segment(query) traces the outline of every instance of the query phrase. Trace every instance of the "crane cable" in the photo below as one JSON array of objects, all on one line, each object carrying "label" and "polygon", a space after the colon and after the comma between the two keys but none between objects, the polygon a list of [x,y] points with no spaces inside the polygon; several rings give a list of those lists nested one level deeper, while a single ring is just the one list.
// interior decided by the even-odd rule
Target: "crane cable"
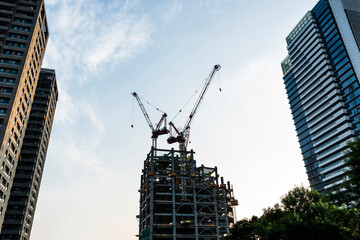
[{"label": "crane cable", "polygon": [[139,97],[149,105],[158,111],[164,114],[165,114],[165,112],[155,106],[148,101],[144,98],[138,94],[137,94]]},{"label": "crane cable", "polygon": [[[173,121],[182,111],[189,103],[193,98],[199,91],[200,89],[203,85],[203,84],[202,82],[199,86],[190,97],[185,103],[183,107],[180,109],[171,121],[172,123]],[[205,80],[206,82],[206,77]]]},{"label": "crane cable", "polygon": [[[193,98],[199,91],[200,89],[203,85],[203,84],[202,82],[199,86],[190,97],[186,102],[184,105],[177,113],[171,121],[172,123],[173,121],[182,111],[189,103]],[[219,86],[219,91],[222,92],[221,84],[221,80],[220,73],[218,73],[217,76],[218,76]],[[205,82],[207,79],[208,78],[205,78]]]},{"label": "crane cable", "polygon": [[219,91],[222,92],[221,84],[221,80],[220,71],[217,75],[219,83]]},{"label": "crane cable", "polygon": [[135,127],[134,126],[134,110],[135,102],[135,98],[133,98],[132,104],[131,117],[131,121],[132,125],[131,123],[131,128]]}]

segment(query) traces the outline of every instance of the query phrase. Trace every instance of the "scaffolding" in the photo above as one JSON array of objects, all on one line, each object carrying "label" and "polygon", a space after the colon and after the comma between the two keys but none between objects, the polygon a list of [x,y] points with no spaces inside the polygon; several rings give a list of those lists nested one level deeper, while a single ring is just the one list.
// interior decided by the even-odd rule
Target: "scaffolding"
[{"label": "scaffolding", "polygon": [[232,188],[228,181],[225,185],[223,177],[219,177],[217,167],[211,168],[202,165],[197,168],[193,150],[189,151],[168,150],[152,148],[145,161],[142,176],[141,174],[140,199],[140,213],[137,217],[139,218],[139,240],[153,240],[157,239],[166,240],[183,240],[187,239],[206,240],[223,240],[229,233],[229,227],[234,223],[233,208],[238,203],[234,198]]}]

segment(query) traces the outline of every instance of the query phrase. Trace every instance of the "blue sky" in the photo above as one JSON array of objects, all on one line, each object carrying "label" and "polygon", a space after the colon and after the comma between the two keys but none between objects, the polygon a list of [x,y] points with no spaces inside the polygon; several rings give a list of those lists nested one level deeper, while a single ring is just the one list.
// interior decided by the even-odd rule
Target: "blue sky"
[{"label": "blue sky", "polygon": [[[232,182],[240,205],[236,210],[238,218],[261,214],[263,208],[273,204],[294,185],[308,184],[283,84],[280,63],[286,55],[285,37],[305,14],[318,1],[312,0],[291,1],[287,0],[266,1],[222,0],[175,1],[171,0],[144,1],[138,0],[125,1],[111,0],[45,0],[50,31],[50,37],[43,66],[56,69],[59,88],[59,99],[33,227],[32,238],[39,240],[58,239],[97,240],[134,239],[137,233],[138,195],[139,181],[143,162],[151,146],[150,131],[139,109],[130,93],[135,91],[158,107],[166,111],[171,119],[200,85],[215,64],[221,64],[222,68],[214,80],[192,125],[190,148],[194,148],[197,163],[211,166],[218,166],[221,175]],[[180,126],[184,124],[193,103],[174,121]],[[153,122],[158,121],[162,115],[145,105]],[[159,138],[159,147],[169,148],[165,138]]]}]

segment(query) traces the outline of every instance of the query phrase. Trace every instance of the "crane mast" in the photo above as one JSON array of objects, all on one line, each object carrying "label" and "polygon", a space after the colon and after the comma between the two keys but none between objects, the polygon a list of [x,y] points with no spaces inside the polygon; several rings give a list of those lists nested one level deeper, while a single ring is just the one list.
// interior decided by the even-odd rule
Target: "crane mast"
[{"label": "crane mast", "polygon": [[213,78],[214,78],[215,74],[222,67],[218,64],[213,67],[213,68],[211,72],[207,78],[206,77],[206,81],[198,98],[187,120],[182,131],[179,131],[172,122],[169,123],[171,132],[173,128],[177,135],[176,137],[170,136],[167,141],[170,144],[177,142],[179,143],[179,148],[182,152],[186,150],[189,139],[190,131],[190,126],[199,107],[210,85]]}]

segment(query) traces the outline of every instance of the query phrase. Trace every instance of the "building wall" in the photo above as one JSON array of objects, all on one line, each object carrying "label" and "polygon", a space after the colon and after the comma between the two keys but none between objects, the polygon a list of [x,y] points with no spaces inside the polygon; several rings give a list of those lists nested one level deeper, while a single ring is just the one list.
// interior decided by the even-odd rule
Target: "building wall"
[{"label": "building wall", "polygon": [[1,143],[0,152],[0,165],[0,226],[2,226],[11,188],[17,165],[31,107],[33,99],[48,38],[47,22],[43,0],[1,0],[0,3],[0,139]]},{"label": "building wall", "polygon": [[31,111],[29,117],[28,125],[26,130],[19,161],[16,171],[6,213],[2,231],[0,237],[0,239],[18,239],[25,240],[29,239],[35,211],[47,151],[56,106],[58,95],[56,79],[54,70],[46,69],[42,69],[40,75]]},{"label": "building wall", "polygon": [[318,190],[323,191],[334,185],[341,183],[344,175],[343,151],[347,149],[346,142],[359,135],[360,125],[360,93],[358,75],[360,64],[359,49],[341,1],[325,0],[320,0],[316,6],[304,17],[289,35],[287,39],[289,56],[282,62],[285,85],[306,169],[311,186]]}]

